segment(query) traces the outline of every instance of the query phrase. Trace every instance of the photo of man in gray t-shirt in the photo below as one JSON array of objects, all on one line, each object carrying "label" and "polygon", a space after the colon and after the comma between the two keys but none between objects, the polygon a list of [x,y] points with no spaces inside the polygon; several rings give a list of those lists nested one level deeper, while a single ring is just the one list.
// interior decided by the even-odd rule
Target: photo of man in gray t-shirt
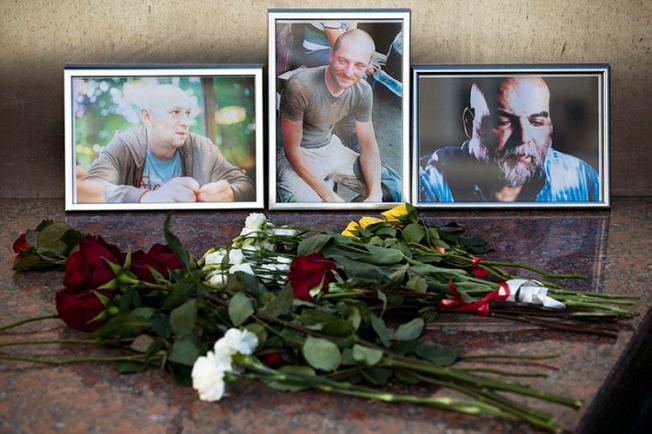
[{"label": "photo of man in gray t-shirt", "polygon": [[[354,29],[341,33],[331,50],[328,65],[305,69],[298,72],[289,79],[282,94],[280,107],[283,148],[278,154],[277,169],[277,193],[279,202],[342,202],[346,201],[333,189],[335,184],[342,184],[359,194],[365,202],[379,203],[383,201],[383,191],[381,187],[381,163],[379,149],[372,122],[373,94],[371,86],[363,79],[375,51],[375,44],[370,35],[362,30]],[[354,129],[360,148],[359,153],[345,146],[333,131],[336,124],[350,114],[354,120]]]}]

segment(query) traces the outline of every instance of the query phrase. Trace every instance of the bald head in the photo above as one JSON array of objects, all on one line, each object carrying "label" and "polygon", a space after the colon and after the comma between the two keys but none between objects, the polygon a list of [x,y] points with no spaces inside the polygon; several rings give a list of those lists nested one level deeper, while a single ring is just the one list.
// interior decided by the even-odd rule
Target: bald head
[{"label": "bald head", "polygon": [[193,102],[189,96],[182,90],[179,87],[169,84],[158,85],[147,90],[140,103],[140,109],[154,111],[164,109],[170,106],[189,107],[193,107]]},{"label": "bald head", "polygon": [[365,31],[358,29],[353,29],[343,33],[337,38],[332,50],[335,53],[341,48],[348,50],[355,48],[357,51],[368,54],[368,60],[369,62],[375,51],[375,44],[371,36]]}]

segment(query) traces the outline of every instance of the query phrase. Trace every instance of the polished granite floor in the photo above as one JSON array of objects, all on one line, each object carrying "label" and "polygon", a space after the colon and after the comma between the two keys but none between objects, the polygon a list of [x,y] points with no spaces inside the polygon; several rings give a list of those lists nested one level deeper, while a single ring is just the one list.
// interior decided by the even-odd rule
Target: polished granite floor
[{"label": "polished granite floor", "polygon": [[[554,405],[536,404],[541,408],[554,413],[566,431],[595,432],[607,408],[614,408],[614,390],[628,387],[625,365],[645,331],[645,317],[652,305],[652,259],[652,198],[615,199],[611,211],[466,211],[422,212],[422,218],[431,223],[444,223],[453,220],[466,224],[469,233],[482,234],[496,250],[490,256],[507,260],[521,260],[553,271],[580,272],[590,276],[586,281],[574,282],[571,286],[599,292],[636,294],[641,297],[634,309],[638,315],[615,339],[537,329],[527,325],[469,316],[442,316],[429,327],[425,338],[440,345],[460,348],[465,354],[497,353],[560,353],[560,358],[545,363],[556,369],[533,365],[515,367],[520,371],[547,371],[549,377],[529,379],[525,382],[551,392],[569,394],[584,401],[584,407],[577,411]],[[153,433],[202,432],[351,433],[532,432],[528,426],[490,418],[479,419],[426,408],[381,403],[309,392],[286,394],[249,382],[240,382],[229,389],[230,396],[219,403],[200,403],[191,388],[176,386],[170,378],[154,370],[141,374],[120,377],[110,365],[81,365],[54,367],[0,363],[0,432],[23,433],[33,432],[96,433],[149,432]],[[162,240],[163,213],[80,213],[64,215],[62,200],[42,199],[19,200],[0,199],[0,258],[0,323],[53,312],[54,293],[62,286],[62,272],[13,274],[11,243],[23,230],[34,226],[44,217],[62,219],[83,232],[98,234],[125,249],[147,247]],[[248,212],[178,212],[173,219],[173,230],[196,256],[211,246],[227,242],[240,231]],[[272,213],[272,220],[339,229],[362,213],[283,213]],[[28,338],[77,338],[81,335],[52,320],[2,333],[0,341]],[[44,356],[110,354],[110,350],[77,347],[69,344],[16,349],[10,351]]]}]

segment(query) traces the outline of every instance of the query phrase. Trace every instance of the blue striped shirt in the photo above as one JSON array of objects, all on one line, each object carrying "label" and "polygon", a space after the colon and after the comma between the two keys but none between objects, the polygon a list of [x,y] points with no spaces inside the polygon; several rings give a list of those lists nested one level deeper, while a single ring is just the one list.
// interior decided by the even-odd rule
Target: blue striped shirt
[{"label": "blue striped shirt", "polygon": [[[435,152],[426,166],[420,169],[419,188],[421,203],[455,202],[478,202],[495,201],[494,193],[486,187],[492,183],[477,181],[482,174],[484,162],[479,162],[469,154],[465,143],[462,147],[451,147],[442,149]],[[580,159],[550,148],[546,156],[542,170],[524,186],[518,201],[533,202],[559,202],[570,203],[595,202],[600,200],[600,186],[597,172],[587,163]]]}]

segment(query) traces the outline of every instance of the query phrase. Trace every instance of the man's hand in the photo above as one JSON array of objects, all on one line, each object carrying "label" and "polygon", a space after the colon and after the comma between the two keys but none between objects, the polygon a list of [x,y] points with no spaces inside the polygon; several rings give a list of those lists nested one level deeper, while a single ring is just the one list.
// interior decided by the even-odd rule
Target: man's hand
[{"label": "man's hand", "polygon": [[77,202],[82,203],[106,203],[106,200],[104,192],[104,186],[102,182],[98,181],[85,179],[86,175],[86,171],[79,166],[76,166],[76,193]]},{"label": "man's hand", "polygon": [[141,197],[140,201],[144,203],[161,202],[197,202],[196,192],[199,190],[199,185],[196,180],[190,177],[178,177],[172,179],[156,190],[147,192]]},{"label": "man's hand", "polygon": [[235,200],[235,194],[229,182],[225,180],[221,180],[215,182],[209,183],[202,186],[197,193],[197,200],[201,202],[230,202]]},{"label": "man's hand", "polygon": [[325,196],[326,197],[322,196],[325,202],[345,202],[345,200],[338,195],[338,194],[333,191],[331,191]]}]

